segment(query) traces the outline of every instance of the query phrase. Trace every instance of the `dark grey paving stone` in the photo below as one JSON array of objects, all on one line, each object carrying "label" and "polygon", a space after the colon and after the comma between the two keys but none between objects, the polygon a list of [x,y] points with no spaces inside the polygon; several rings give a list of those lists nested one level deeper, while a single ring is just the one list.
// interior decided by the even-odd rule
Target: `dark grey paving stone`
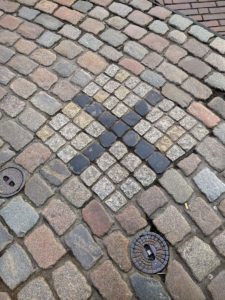
[{"label": "dark grey paving stone", "polygon": [[73,102],[80,106],[80,107],[84,108],[86,106],[90,105],[92,103],[92,99],[88,96],[84,94],[80,94],[76,96],[75,96],[73,100]]},{"label": "dark grey paving stone", "polygon": [[129,147],[134,147],[138,142],[140,138],[140,137],[135,131],[131,130],[127,132],[123,137],[123,139],[122,137],[124,143]]},{"label": "dark grey paving stone", "polygon": [[122,117],[122,120],[126,123],[131,126],[134,126],[140,121],[141,117],[136,113],[132,111],[130,112],[129,112]]},{"label": "dark grey paving stone", "polygon": [[95,118],[99,117],[103,112],[105,110],[103,106],[100,103],[92,102],[90,105],[85,108],[85,111]]},{"label": "dark grey paving stone", "polygon": [[145,97],[145,99],[149,104],[154,106],[159,103],[159,102],[163,100],[163,97],[160,93],[153,90],[151,90]]},{"label": "dark grey paving stone", "polygon": [[160,174],[164,172],[169,166],[170,165],[170,161],[166,158],[167,157],[159,152],[155,152],[149,157],[148,162],[149,166],[158,174]]},{"label": "dark grey paving stone", "polygon": [[117,117],[112,114],[113,113],[107,112],[105,112],[101,114],[98,119],[100,123],[106,127],[107,128],[111,128],[116,121],[118,120]]},{"label": "dark grey paving stone", "polygon": [[95,264],[103,254],[101,249],[98,245],[94,240],[87,228],[85,227],[81,224],[80,224],[76,226],[65,236],[65,241],[68,247],[72,250],[73,254],[75,257],[80,263],[85,270],[87,270],[94,266]]},{"label": "dark grey paving stone", "polygon": [[99,143],[96,142],[94,143],[87,148],[83,153],[90,161],[94,161],[102,155],[105,150]]},{"label": "dark grey paving stone", "polygon": [[148,299],[155,300],[168,300],[172,299],[170,297],[165,290],[160,282],[154,279],[147,277],[141,275],[137,273],[135,273],[129,278],[131,279],[131,283],[135,291],[136,296],[141,300],[150,300]]},{"label": "dark grey paving stone", "polygon": [[142,116],[143,116],[147,115],[151,108],[149,104],[144,100],[139,101],[137,104],[136,104],[134,108],[137,113]]},{"label": "dark grey paving stone", "polygon": [[108,148],[117,140],[117,136],[111,132],[105,132],[100,136],[99,140],[101,144],[104,148]]},{"label": "dark grey paving stone", "polygon": [[77,175],[81,174],[90,164],[90,160],[89,162],[88,158],[81,154],[79,154],[75,156],[69,163],[70,168],[74,174],[75,173]]},{"label": "dark grey paving stone", "polygon": [[130,127],[123,122],[121,121],[119,121],[115,123],[112,128],[113,132],[119,137],[122,137],[126,131],[128,131]]},{"label": "dark grey paving stone", "polygon": [[148,158],[152,153],[153,155],[153,153],[155,149],[155,147],[146,141],[142,139],[141,140],[138,144],[137,144],[135,148],[135,152],[140,158],[144,159]]}]

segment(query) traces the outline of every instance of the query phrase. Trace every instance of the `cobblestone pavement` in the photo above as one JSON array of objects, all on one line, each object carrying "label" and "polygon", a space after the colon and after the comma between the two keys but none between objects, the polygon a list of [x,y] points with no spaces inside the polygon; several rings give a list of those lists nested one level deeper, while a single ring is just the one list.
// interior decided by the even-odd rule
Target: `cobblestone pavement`
[{"label": "cobblestone pavement", "polygon": [[[225,41],[192,21],[146,0],[126,0],[122,1],[102,0],[83,1],[67,0],[20,0],[16,1],[0,0],[0,167],[17,165],[24,170],[26,177],[25,189],[13,197],[0,199],[0,299],[40,300],[59,299],[66,300],[102,299],[119,300],[136,299],[225,300],[225,136],[225,104],[224,100],[225,82]],[[161,234],[167,239],[170,247],[170,263],[162,273],[152,276],[140,273],[130,261],[130,243],[138,233],[150,229]]]},{"label": "cobblestone pavement", "polygon": [[210,28],[210,29],[218,32],[223,35],[225,35],[225,2],[222,0],[211,1],[199,0],[159,0],[158,3],[171,9],[175,11],[178,11],[183,14],[188,16]]}]

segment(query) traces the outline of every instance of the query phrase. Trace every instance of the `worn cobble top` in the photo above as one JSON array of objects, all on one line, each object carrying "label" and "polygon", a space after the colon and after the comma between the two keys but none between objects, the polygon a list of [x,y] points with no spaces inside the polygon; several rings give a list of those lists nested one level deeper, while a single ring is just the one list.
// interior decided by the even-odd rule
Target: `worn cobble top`
[{"label": "worn cobble top", "polygon": [[[182,300],[225,299],[225,116],[225,40],[191,20],[145,0],[126,0],[122,1],[102,0],[81,1],[69,0],[0,0],[0,167],[19,165],[27,175],[24,189],[16,195],[6,199],[0,198],[0,299],[39,300],[59,299],[63,300],[106,299],[112,300],[145,299]],[[155,230],[165,237],[170,247],[170,263],[162,273],[152,276],[140,272],[132,265],[130,257],[130,244],[138,232]]]}]

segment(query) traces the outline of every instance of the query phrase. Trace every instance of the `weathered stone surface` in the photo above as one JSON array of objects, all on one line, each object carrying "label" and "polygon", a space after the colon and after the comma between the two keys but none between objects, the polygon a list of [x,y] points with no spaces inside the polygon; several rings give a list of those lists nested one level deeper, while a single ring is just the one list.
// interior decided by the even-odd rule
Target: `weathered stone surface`
[{"label": "weathered stone surface", "polygon": [[208,286],[208,290],[209,290],[214,300],[223,300],[225,296],[225,288],[224,284],[225,278],[225,271],[221,271],[211,282]]},{"label": "weathered stone surface", "polygon": [[203,142],[200,143],[196,148],[198,153],[201,154],[212,167],[219,171],[223,171],[225,168],[225,159],[224,161],[225,153],[225,147],[219,142],[214,138],[210,137],[206,137]]},{"label": "weathered stone surface", "polygon": [[192,154],[182,160],[178,163],[179,168],[183,171],[186,176],[188,176],[192,174],[197,168],[200,163],[201,163],[201,160],[198,155],[197,155],[193,153]]},{"label": "weathered stone surface", "polygon": [[132,268],[129,256],[129,240],[119,231],[115,231],[109,235],[104,239],[104,243],[110,256],[114,261],[123,271],[127,272]]},{"label": "weathered stone surface", "polygon": [[182,88],[186,90],[186,91],[190,93],[195,97],[201,100],[205,100],[209,98],[212,94],[212,90],[210,88],[203,84],[199,81],[194,78],[190,77],[182,84]]},{"label": "weathered stone surface", "polygon": [[194,22],[189,19],[184,17],[177,14],[175,14],[171,16],[169,20],[169,24],[170,24],[175,27],[179,29],[184,31],[186,29]]},{"label": "weathered stone surface", "polygon": [[225,123],[220,123],[219,125],[214,128],[213,132],[215,136],[219,138],[220,141],[224,144],[225,144]]},{"label": "weathered stone surface", "polygon": [[1,251],[9,244],[13,241],[13,238],[11,234],[10,235],[7,229],[5,225],[4,227],[3,225],[0,221],[0,251]]},{"label": "weathered stone surface", "polygon": [[26,202],[25,202],[21,196],[17,196],[12,199],[4,208],[0,210],[0,214],[4,220],[10,228],[10,229],[14,231],[18,237],[23,237],[37,222],[39,218],[39,217],[38,213],[34,210],[32,206]]},{"label": "weathered stone surface", "polygon": [[70,300],[83,300],[88,299],[91,295],[91,288],[86,279],[78,269],[72,262],[68,261],[64,264],[64,265],[58,268],[54,271],[52,275],[53,279],[53,283],[56,291],[58,295],[61,300],[65,299]]},{"label": "weathered stone surface", "polygon": [[169,242],[173,245],[182,240],[187,234],[191,232],[191,228],[185,219],[179,211],[173,206],[168,206],[165,211],[155,218],[153,220],[154,225],[156,226],[159,231],[163,233]]},{"label": "weathered stone surface", "polygon": [[218,72],[214,72],[208,76],[205,80],[205,82],[214,88],[216,88],[222,91],[225,91],[225,76],[221,73]]},{"label": "weathered stone surface", "polygon": [[51,153],[51,152],[47,147],[40,143],[36,143],[29,145],[16,159],[16,163],[17,163],[27,170],[32,173],[35,169],[45,162],[50,157]]},{"label": "weathered stone surface", "polygon": [[72,178],[61,188],[61,191],[62,195],[76,207],[78,207],[78,208],[83,206],[85,202],[89,200],[92,194],[91,193],[76,177]]},{"label": "weathered stone surface", "polygon": [[220,118],[207,108],[202,104],[198,102],[192,102],[188,109],[188,112],[201,121],[205,125],[209,128],[213,128],[214,127],[219,123],[220,119]]},{"label": "weathered stone surface", "polygon": [[173,260],[169,265],[167,272],[166,279],[166,285],[168,290],[172,296],[174,300],[204,300],[206,299],[203,293],[199,287],[198,287],[179,262],[175,260]]},{"label": "weathered stone surface", "polygon": [[143,208],[144,212],[149,216],[154,213],[157,209],[165,205],[168,201],[168,199],[162,189],[156,186],[152,186],[147,190],[143,192],[137,200],[139,205]]},{"label": "weathered stone surface", "polygon": [[213,239],[213,243],[217,249],[220,254],[225,257],[225,231],[222,231],[220,234]]},{"label": "weathered stone surface", "polygon": [[190,28],[189,33],[194,36],[198,39],[203,42],[208,42],[210,38],[211,38],[215,35],[213,33],[198,25],[194,25]]},{"label": "weathered stone surface", "polygon": [[56,232],[58,235],[62,235],[74,222],[76,220],[76,216],[74,212],[71,210],[67,204],[56,198],[53,198],[43,210],[42,213]]},{"label": "weathered stone surface", "polygon": [[189,209],[186,211],[197,224],[203,232],[205,235],[209,235],[215,231],[222,223],[222,221],[211,207],[210,205],[205,202],[202,198],[198,197],[189,201]]},{"label": "weathered stone surface", "polygon": [[160,282],[160,281],[141,275],[139,273],[135,273],[130,276],[131,283],[135,291],[135,293],[140,300],[145,300],[149,299],[156,300],[168,300],[172,299],[170,297],[165,290]]},{"label": "weathered stone surface", "polygon": [[193,194],[193,190],[191,187],[182,176],[180,173],[173,169],[169,169],[163,176],[160,180],[159,179],[161,185],[166,189],[168,193],[172,195],[176,202],[180,203],[184,203],[189,200],[192,194]]},{"label": "weathered stone surface", "polygon": [[187,107],[192,102],[193,98],[182,90],[178,88],[174,85],[169,83],[167,83],[163,86],[162,90],[162,94],[166,97],[170,99],[181,106],[182,107]]},{"label": "weathered stone surface", "polygon": [[121,213],[118,214],[116,218],[124,229],[129,235],[133,235],[134,234],[139,230],[147,226],[147,224],[146,220],[142,217],[140,213],[136,207],[132,205],[128,205]]},{"label": "weathered stone surface", "polygon": [[45,280],[41,277],[38,277],[31,281],[22,288],[18,294],[18,300],[28,300],[32,299],[41,300],[53,300],[55,299],[52,292],[49,287]]},{"label": "weathered stone surface", "polygon": [[14,245],[10,246],[0,258],[0,276],[1,278],[4,282],[10,289],[14,289],[16,287],[21,283],[27,280],[28,277],[32,274],[34,270],[31,262],[28,256],[24,250],[21,246],[17,244],[12,244]]},{"label": "weathered stone surface", "polygon": [[65,179],[69,177],[71,173],[64,163],[63,165],[63,163],[59,160],[57,159],[53,159],[49,164],[44,166],[41,170],[40,173],[41,171],[42,176],[52,184],[56,186],[60,186],[64,181]]},{"label": "weathered stone surface", "polygon": [[25,193],[33,203],[37,206],[41,206],[49,197],[53,195],[54,192],[53,191],[38,174],[34,174],[27,182],[25,186]]},{"label": "weathered stone surface", "polygon": [[194,180],[196,184],[201,191],[201,192],[205,194],[209,201],[212,202],[219,198],[221,194],[225,192],[225,185],[210,169],[206,168],[205,168],[199,172],[194,178]]},{"label": "weathered stone surface", "polygon": [[95,241],[85,226],[81,224],[79,224],[74,227],[70,232],[65,235],[65,241],[68,247],[72,250],[73,254],[80,263],[85,270],[88,270],[95,265],[102,255],[103,254],[101,249]]},{"label": "weathered stone surface", "polygon": [[40,92],[40,93],[34,96],[31,100],[32,103],[38,108],[42,111],[50,115],[54,115],[55,113],[61,109],[62,105],[54,98],[50,96],[46,93],[44,92]]},{"label": "weathered stone surface", "polygon": [[9,120],[5,120],[7,121],[1,121],[0,132],[0,136],[12,146],[15,150],[19,150],[23,148],[25,146],[33,139],[33,135],[15,122],[16,121]]},{"label": "weathered stone surface", "polygon": [[29,252],[30,252],[34,259],[36,261],[40,268],[46,269],[54,265],[66,252],[66,251],[62,245],[54,236],[53,232],[44,224],[33,230],[31,234],[26,237],[24,242]]},{"label": "weathered stone surface", "polygon": [[208,106],[213,110],[219,115],[225,119],[225,101],[220,97],[216,97],[214,98],[209,102]]},{"label": "weathered stone surface", "polygon": [[104,299],[116,300],[121,299],[127,300],[132,298],[132,295],[130,290],[128,286],[119,273],[115,268],[112,263],[108,260],[107,260],[103,263],[91,273],[91,279],[94,285],[99,291],[103,298]]},{"label": "weathered stone surface", "polygon": [[192,271],[192,272],[195,277],[199,282],[203,280],[210,272],[214,271],[216,267],[220,266],[220,261],[210,246],[197,237],[196,236],[187,241],[183,245],[178,248],[178,251],[186,262]]},{"label": "weathered stone surface", "polygon": [[97,200],[93,200],[82,210],[82,214],[85,221],[90,227],[93,233],[99,237],[105,235],[109,230],[113,224],[113,221],[104,208]]}]

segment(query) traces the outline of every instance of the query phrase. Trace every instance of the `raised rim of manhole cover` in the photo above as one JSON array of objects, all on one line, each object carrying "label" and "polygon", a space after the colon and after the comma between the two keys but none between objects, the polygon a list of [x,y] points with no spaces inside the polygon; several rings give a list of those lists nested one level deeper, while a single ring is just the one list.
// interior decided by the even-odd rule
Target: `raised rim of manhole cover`
[{"label": "raised rim of manhole cover", "polygon": [[12,196],[20,192],[23,187],[25,183],[25,175],[21,168],[17,166],[9,166],[0,170],[0,197],[3,198],[7,198]]},{"label": "raised rim of manhole cover", "polygon": [[148,274],[155,274],[160,272],[167,266],[169,259],[169,247],[165,239],[160,235],[154,232],[142,232],[132,241],[130,249],[131,260],[136,268],[141,271]]}]

